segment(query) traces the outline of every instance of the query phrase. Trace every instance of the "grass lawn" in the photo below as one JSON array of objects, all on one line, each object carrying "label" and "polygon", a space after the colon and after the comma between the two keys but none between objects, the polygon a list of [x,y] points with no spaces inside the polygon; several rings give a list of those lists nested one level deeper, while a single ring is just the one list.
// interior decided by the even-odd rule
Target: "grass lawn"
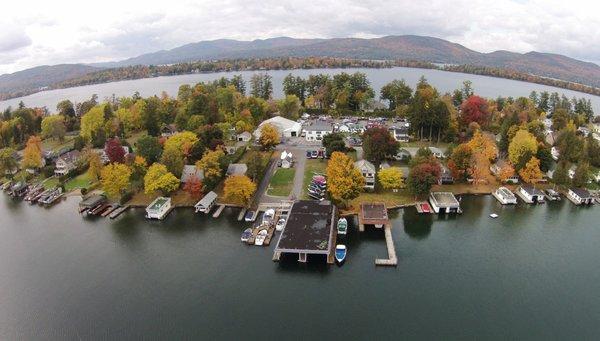
[{"label": "grass lawn", "polygon": [[74,178],[73,178],[66,182],[65,187],[65,192],[69,192],[76,189],[89,188],[92,184],[92,183],[87,172],[86,172]]},{"label": "grass lawn", "polygon": [[293,181],[295,173],[295,169],[293,168],[286,169],[280,168],[276,170],[270,182],[267,190],[267,194],[273,196],[277,196],[288,197],[293,187]]},{"label": "grass lawn", "polygon": [[43,185],[45,189],[51,189],[57,186],[59,182],[59,180],[57,176],[48,178],[42,182]]},{"label": "grass lawn", "polygon": [[306,190],[312,179],[313,175],[318,174],[325,174],[327,164],[327,160],[321,159],[307,159],[306,162],[303,181],[302,196],[303,199],[309,199],[308,195]]},{"label": "grass lawn", "polygon": [[449,143],[443,142],[438,143],[426,141],[410,141],[412,142],[402,143],[400,144],[400,148],[405,147],[414,147],[418,148],[425,147],[429,147],[429,146],[441,148],[447,148],[449,145]]},{"label": "grass lawn", "polygon": [[365,192],[361,193],[358,197],[350,201],[346,209],[342,209],[342,213],[346,214],[357,213],[360,208],[360,204],[363,203],[384,202],[388,208],[391,207],[395,207],[403,205],[412,205],[415,201],[415,197],[403,189],[396,193],[389,191],[384,191],[376,193]]},{"label": "grass lawn", "polygon": [[[192,207],[201,199],[192,197],[185,191],[180,189],[170,195],[171,201],[172,206],[177,207]],[[127,204],[138,207],[145,207],[149,205],[156,198],[163,195],[158,192],[149,194],[143,193],[145,192],[141,191],[136,193],[132,198]]]},{"label": "grass lawn", "polygon": [[75,138],[75,136],[65,136],[65,138],[63,142],[61,142],[57,139],[46,139],[42,141],[42,150],[47,151],[57,151],[63,148],[68,147],[72,147],[73,145],[73,141]]}]

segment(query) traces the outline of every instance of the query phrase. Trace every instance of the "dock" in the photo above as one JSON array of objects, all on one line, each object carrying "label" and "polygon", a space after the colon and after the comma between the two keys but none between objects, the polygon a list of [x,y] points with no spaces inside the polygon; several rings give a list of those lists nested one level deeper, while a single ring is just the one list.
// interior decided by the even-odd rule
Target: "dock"
[{"label": "dock", "polygon": [[238,221],[242,221],[244,218],[247,211],[247,208],[242,208],[239,214],[238,215],[237,219]]},{"label": "dock", "polygon": [[104,211],[101,215],[102,217],[106,217],[111,214],[114,210],[118,208],[119,206],[115,204],[111,205],[110,206],[110,207]]},{"label": "dock", "polygon": [[117,208],[110,213],[109,216],[110,219],[114,219],[116,218],[124,212],[128,210],[131,207],[128,205],[124,206],[122,206]]},{"label": "dock", "polygon": [[430,206],[428,202],[422,201],[423,202],[419,202],[415,203],[415,207],[418,213],[421,214],[429,214],[433,213],[433,211]]},{"label": "dock", "polygon": [[267,236],[262,246],[269,246],[275,231],[275,225],[270,223],[268,227],[264,227],[263,225],[258,225],[254,227],[253,226],[252,236],[248,239],[247,243],[250,245],[254,245],[254,243],[255,239],[258,234],[259,231],[264,229],[267,228]]},{"label": "dock", "polygon": [[388,259],[375,259],[375,265],[380,266],[397,266],[397,258],[390,224],[386,224],[384,228],[386,243],[387,250],[388,254]]},{"label": "dock", "polygon": [[213,214],[213,218],[218,218],[226,206],[227,205],[222,204],[220,205],[219,205],[217,209]]}]

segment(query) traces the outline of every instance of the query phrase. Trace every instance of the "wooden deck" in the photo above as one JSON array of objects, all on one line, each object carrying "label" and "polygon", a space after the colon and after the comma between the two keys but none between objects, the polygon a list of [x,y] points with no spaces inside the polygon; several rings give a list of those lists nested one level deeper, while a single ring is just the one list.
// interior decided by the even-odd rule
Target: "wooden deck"
[{"label": "wooden deck", "polygon": [[388,259],[375,259],[375,265],[382,266],[397,266],[397,258],[390,224],[386,224],[384,227],[385,236],[388,255]]},{"label": "wooden deck", "polygon": [[110,213],[109,217],[110,219],[114,219],[116,218],[124,212],[128,210],[131,207],[128,205],[124,206],[122,206],[116,209]]},{"label": "wooden deck", "polygon": [[242,208],[239,214],[238,215],[237,219],[238,221],[242,221],[244,218],[247,211],[247,208]]}]

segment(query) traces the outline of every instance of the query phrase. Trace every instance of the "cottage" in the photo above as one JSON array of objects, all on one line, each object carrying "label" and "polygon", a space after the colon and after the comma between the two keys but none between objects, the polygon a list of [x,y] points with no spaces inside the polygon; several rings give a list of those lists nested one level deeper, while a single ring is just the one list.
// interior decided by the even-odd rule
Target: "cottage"
[{"label": "cottage", "polygon": [[531,185],[524,185],[517,188],[516,194],[526,203],[532,204],[539,203],[544,203],[545,197],[544,193],[540,190],[536,188]]},{"label": "cottage", "polygon": [[430,195],[430,202],[433,209],[435,213],[462,213],[459,202],[456,198],[453,193],[449,192],[432,192]]},{"label": "cottage", "polygon": [[217,198],[217,194],[215,192],[211,191],[205,195],[199,202],[195,204],[195,212],[209,213],[212,208],[216,203]]},{"label": "cottage", "polygon": [[171,209],[171,199],[167,197],[157,197],[151,204],[146,207],[146,217],[149,219],[155,219],[162,220],[167,216]]},{"label": "cottage", "polygon": [[370,162],[366,160],[360,160],[355,162],[355,166],[359,171],[365,180],[365,184],[364,188],[372,190],[375,186],[375,181],[376,169],[374,165]]},{"label": "cottage", "polygon": [[183,169],[180,181],[185,184],[186,183],[190,181],[190,179],[195,178],[198,180],[203,180],[204,178],[204,174],[203,170],[198,168],[194,165],[185,165]]},{"label": "cottage", "polygon": [[238,142],[248,142],[251,140],[252,136],[253,135],[249,132],[245,131],[243,133],[237,134],[236,139]]},{"label": "cottage", "polygon": [[76,168],[79,161],[81,157],[81,153],[76,150],[71,151],[60,155],[57,159],[54,172],[56,176],[62,176],[67,174]]},{"label": "cottage", "polygon": [[233,163],[228,166],[226,173],[228,176],[237,175],[245,175],[246,173],[248,168],[246,164],[240,163]]},{"label": "cottage", "polygon": [[[498,178],[500,177],[502,169],[505,165],[507,161],[502,159],[500,159],[494,164],[490,166],[490,172]],[[507,183],[511,183],[515,184],[519,183],[519,178],[518,176],[515,172],[513,175],[507,178],[504,182]]]},{"label": "cottage", "polygon": [[262,127],[266,124],[270,124],[276,128],[283,138],[292,137],[297,137],[301,135],[302,129],[302,125],[299,123],[285,118],[280,116],[276,116],[262,122],[254,133],[254,136],[258,139],[260,136]]},{"label": "cottage", "polygon": [[167,125],[161,129],[161,136],[164,137],[170,137],[177,133],[178,132],[175,124],[170,124],[168,125]]},{"label": "cottage", "polygon": [[516,197],[508,188],[504,187],[500,187],[491,194],[503,205],[512,204],[517,204],[517,199]]},{"label": "cottage", "polygon": [[438,184],[442,185],[443,184],[452,184],[454,183],[454,179],[450,170],[446,165],[441,165],[441,171],[440,176],[438,180]]},{"label": "cottage", "polygon": [[594,203],[594,199],[588,190],[587,190],[583,188],[570,188],[567,194],[567,196],[571,201],[577,205],[590,205]]},{"label": "cottage", "polygon": [[316,121],[304,129],[306,133],[305,135],[306,141],[321,141],[323,137],[333,132],[333,124],[321,121]]},{"label": "cottage", "polygon": [[408,127],[404,126],[399,126],[401,127],[390,127],[389,130],[394,139],[399,142],[409,142],[409,131]]}]

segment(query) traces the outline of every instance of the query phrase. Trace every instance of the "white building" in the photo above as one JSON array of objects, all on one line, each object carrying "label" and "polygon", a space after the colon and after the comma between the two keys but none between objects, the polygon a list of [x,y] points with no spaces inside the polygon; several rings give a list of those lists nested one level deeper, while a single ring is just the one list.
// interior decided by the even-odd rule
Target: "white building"
[{"label": "white building", "polygon": [[195,204],[195,212],[209,213],[212,208],[215,204],[217,199],[217,195],[215,192],[211,191],[205,195],[199,202]]},{"label": "white building", "polygon": [[323,137],[329,134],[333,133],[333,125],[330,123],[319,121],[317,121],[304,128],[306,141],[321,141]]},{"label": "white building", "polygon": [[55,166],[55,170],[54,172],[56,176],[60,176],[65,175],[76,168],[81,156],[80,151],[74,150],[69,152],[65,153],[58,157]]},{"label": "white building", "polygon": [[147,206],[146,211],[146,217],[149,219],[155,219],[162,220],[167,216],[171,209],[171,199],[166,197],[157,197],[151,204]]},{"label": "white building", "polygon": [[516,197],[508,188],[504,187],[500,187],[491,194],[503,205],[512,204],[517,204],[517,199]]},{"label": "white building", "polygon": [[396,141],[401,142],[409,142],[409,130],[406,126],[402,126],[400,127],[393,127],[389,128],[389,131]]},{"label": "white building", "polygon": [[460,208],[460,204],[452,192],[431,192],[430,195],[430,203],[435,213],[462,213]]},{"label": "white building", "polygon": [[276,116],[262,122],[254,133],[255,138],[260,138],[262,128],[265,124],[269,124],[273,125],[284,138],[291,137],[297,137],[301,135],[302,129],[302,125],[299,123],[285,118],[280,116]]},{"label": "white building", "polygon": [[236,139],[239,142],[249,142],[251,139],[252,138],[252,134],[249,132],[246,131],[239,134],[237,134]]},{"label": "white building", "polygon": [[375,186],[375,181],[376,169],[374,165],[370,162],[366,160],[360,160],[355,162],[355,166],[359,171],[365,180],[365,184],[364,188],[372,190]]},{"label": "white building", "polygon": [[577,205],[589,205],[594,203],[594,198],[593,198],[588,190],[581,188],[570,188],[567,195],[570,200]]},{"label": "white building", "polygon": [[544,203],[545,197],[544,193],[540,190],[536,188],[531,185],[523,185],[518,188],[516,194],[525,202],[529,204]]}]

